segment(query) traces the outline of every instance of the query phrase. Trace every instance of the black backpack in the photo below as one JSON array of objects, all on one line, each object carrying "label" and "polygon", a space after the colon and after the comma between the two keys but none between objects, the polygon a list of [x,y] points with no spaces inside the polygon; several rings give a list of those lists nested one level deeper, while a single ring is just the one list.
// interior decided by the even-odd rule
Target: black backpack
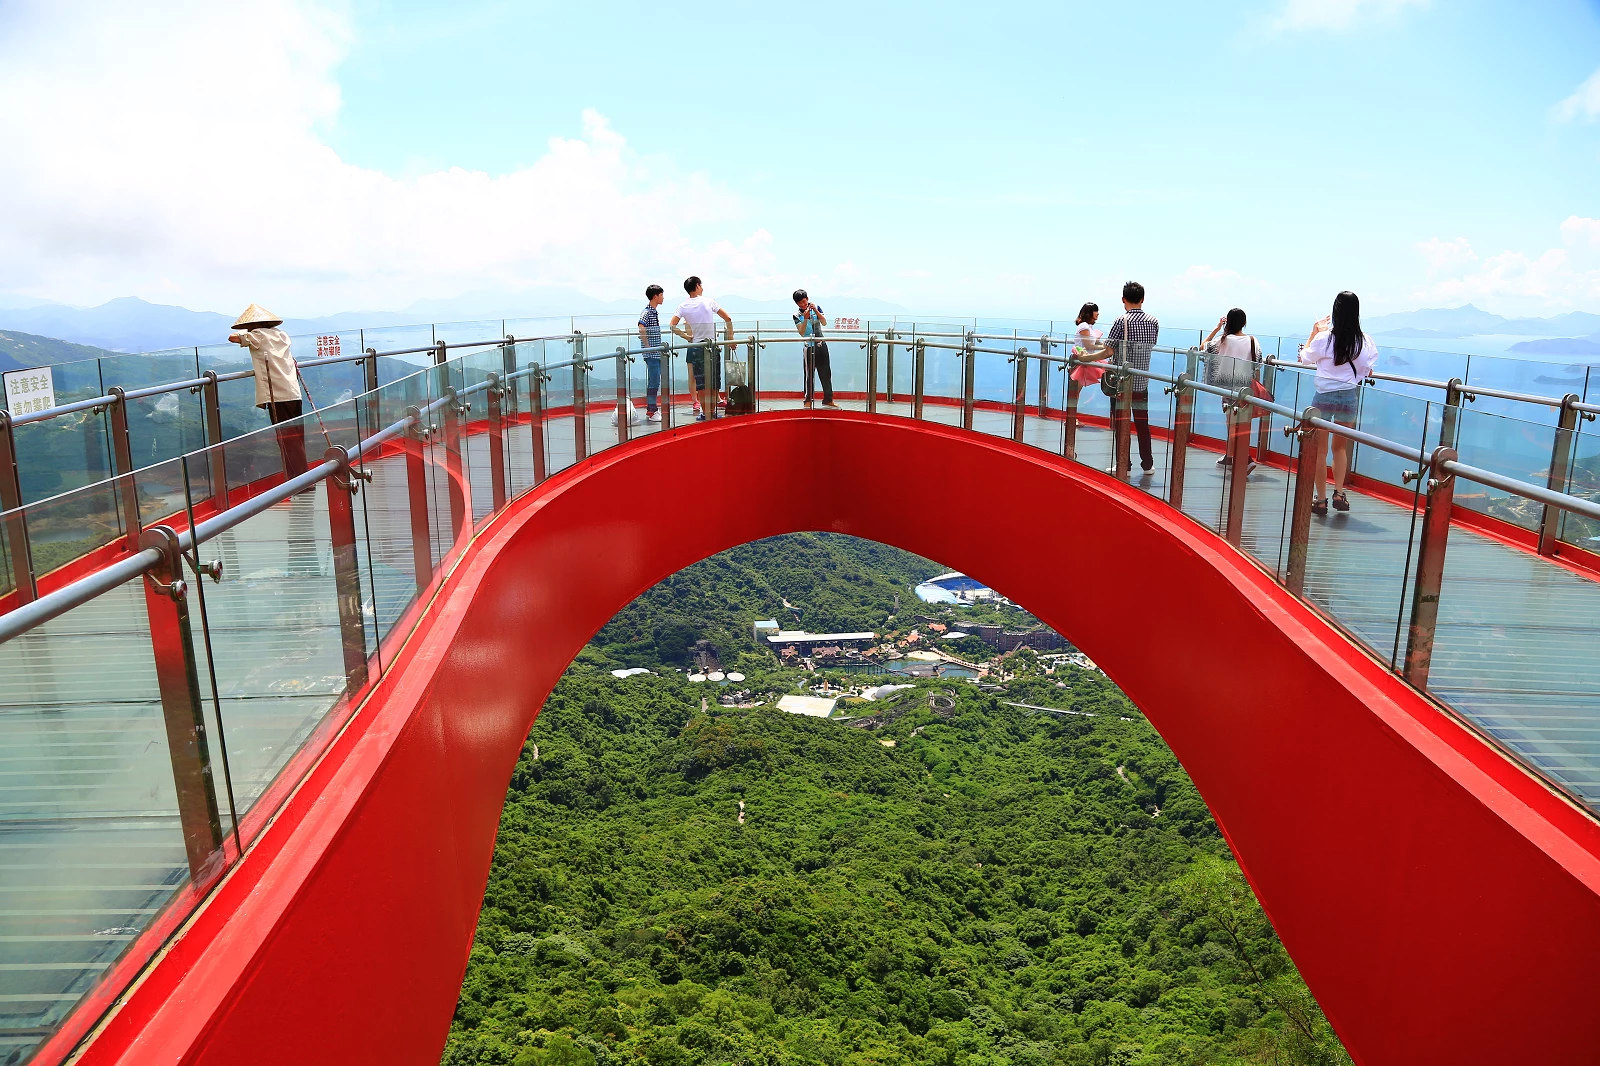
[{"label": "black backpack", "polygon": [[747,384],[738,384],[730,386],[728,393],[726,413],[730,415],[754,414],[755,406],[753,393]]}]

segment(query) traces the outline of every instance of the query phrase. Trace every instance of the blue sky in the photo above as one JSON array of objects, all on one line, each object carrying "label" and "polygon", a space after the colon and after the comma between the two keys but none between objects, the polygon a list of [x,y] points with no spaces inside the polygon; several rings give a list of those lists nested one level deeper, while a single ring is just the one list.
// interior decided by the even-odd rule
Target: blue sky
[{"label": "blue sky", "polygon": [[0,121],[0,135],[29,149],[0,164],[0,193],[34,209],[6,235],[22,253],[0,268],[0,292],[84,303],[123,294],[222,310],[261,298],[313,312],[390,308],[472,292],[510,304],[573,291],[608,300],[697,271],[721,291],[772,299],[801,284],[840,303],[869,295],[920,310],[1061,316],[1086,298],[1110,304],[1123,277],[1140,276],[1168,313],[1196,322],[1238,303],[1273,321],[1300,321],[1348,286],[1377,311],[1469,302],[1511,315],[1600,307],[1600,2],[1548,0],[1528,6],[1461,0],[1262,0],[1252,3],[699,5],[272,1],[219,13],[199,4],[153,3],[133,14],[109,4],[12,2],[0,11],[0,87],[23,90],[39,106]]}]

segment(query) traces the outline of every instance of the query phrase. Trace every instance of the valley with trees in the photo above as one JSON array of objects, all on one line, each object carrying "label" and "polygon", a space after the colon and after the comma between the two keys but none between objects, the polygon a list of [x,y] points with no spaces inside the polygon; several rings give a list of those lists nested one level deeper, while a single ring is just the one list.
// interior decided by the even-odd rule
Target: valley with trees
[{"label": "valley with trees", "polygon": [[[744,545],[690,567],[645,593],[596,635],[550,696],[513,773],[482,913],[443,1063],[447,1066],[931,1063],[957,1065],[1333,1064],[1350,1062],[1274,934],[1195,789],[1155,730],[1102,674],[1024,649],[994,660],[985,679],[918,678],[870,703],[844,702],[829,720],[786,713],[770,705],[721,707],[716,688],[675,670],[702,639],[762,697],[848,681],[781,665],[751,640],[749,623],[791,603],[793,624],[814,630],[886,629],[919,612],[1022,614],[1016,608],[917,604],[910,587],[942,568],[905,552],[833,534],[801,534]],[[610,669],[644,666],[654,672],[617,679]]]}]

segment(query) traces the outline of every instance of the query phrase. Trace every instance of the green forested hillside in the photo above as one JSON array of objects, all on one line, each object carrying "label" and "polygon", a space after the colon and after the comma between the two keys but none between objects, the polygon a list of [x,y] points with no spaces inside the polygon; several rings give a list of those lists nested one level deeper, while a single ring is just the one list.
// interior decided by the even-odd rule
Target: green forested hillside
[{"label": "green forested hillside", "polygon": [[[1348,1063],[1245,885],[1199,797],[1156,733],[1098,673],[1074,670],[1063,683],[1032,675],[1003,696],[930,680],[898,695],[897,718],[876,732],[764,709],[699,711],[699,687],[673,675],[617,680],[579,664],[553,693],[514,774],[476,940],[444,1064],[951,1064]],[[1016,699],[1084,712],[1057,716],[1005,706]],[[953,695],[955,708],[935,714],[929,694]]]},{"label": "green forested hillside", "polygon": [[881,630],[895,610],[912,611],[917,602],[911,586],[939,572],[938,566],[910,553],[876,543],[830,533],[802,533],[753,542],[706,559],[668,578],[615,616],[594,640],[587,661],[613,666],[683,665],[695,640],[709,639],[725,657],[751,647],[750,622],[757,618],[775,618],[782,627],[817,632]]},{"label": "green forested hillside", "polygon": [[109,356],[113,353],[94,347],[16,331],[0,330],[0,369],[6,370]]}]

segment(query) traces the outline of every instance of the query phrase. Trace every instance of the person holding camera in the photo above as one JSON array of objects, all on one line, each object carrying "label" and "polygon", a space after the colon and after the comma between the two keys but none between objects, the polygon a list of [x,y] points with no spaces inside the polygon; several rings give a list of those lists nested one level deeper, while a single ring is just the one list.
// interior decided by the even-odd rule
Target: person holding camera
[{"label": "person holding camera", "polygon": [[821,330],[827,323],[823,310],[812,302],[804,289],[797,289],[792,295],[798,311],[792,316],[799,335],[809,339],[803,346],[804,358],[804,382],[803,403],[806,408],[812,407],[814,396],[814,379],[820,376],[823,392],[823,408],[838,409],[833,397],[830,357],[827,343],[822,338]]}]

